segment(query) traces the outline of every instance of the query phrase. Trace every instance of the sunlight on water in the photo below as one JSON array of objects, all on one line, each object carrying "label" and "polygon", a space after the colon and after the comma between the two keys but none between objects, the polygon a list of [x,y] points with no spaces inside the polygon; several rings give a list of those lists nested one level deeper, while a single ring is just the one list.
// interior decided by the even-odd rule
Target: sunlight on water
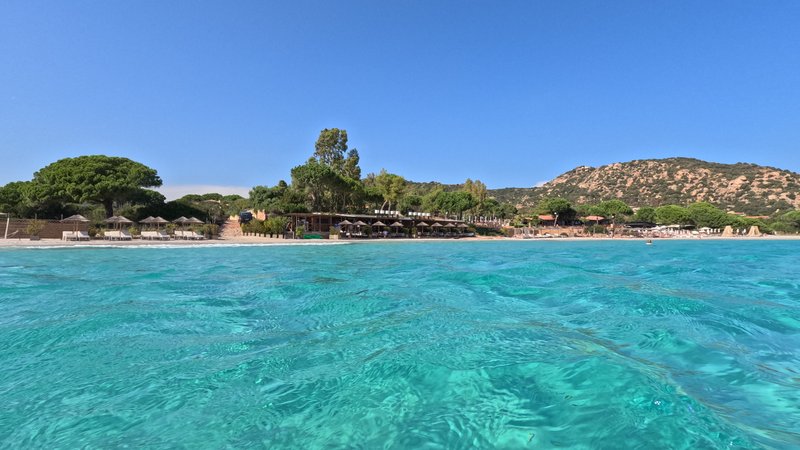
[{"label": "sunlight on water", "polygon": [[659,242],[649,247],[640,242],[516,242],[383,243],[327,246],[0,250],[0,353],[1,443],[4,448],[146,447],[395,448],[799,448],[800,433],[800,242]]}]

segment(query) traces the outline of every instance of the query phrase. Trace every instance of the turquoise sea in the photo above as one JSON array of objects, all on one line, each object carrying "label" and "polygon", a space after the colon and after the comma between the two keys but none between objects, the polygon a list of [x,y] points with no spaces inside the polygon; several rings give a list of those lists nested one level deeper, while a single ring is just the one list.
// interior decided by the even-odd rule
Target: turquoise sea
[{"label": "turquoise sea", "polygon": [[800,241],[658,241],[650,247],[641,242],[456,241],[331,245],[165,248],[0,249],[0,446],[4,448],[478,448],[667,449],[800,448]]}]

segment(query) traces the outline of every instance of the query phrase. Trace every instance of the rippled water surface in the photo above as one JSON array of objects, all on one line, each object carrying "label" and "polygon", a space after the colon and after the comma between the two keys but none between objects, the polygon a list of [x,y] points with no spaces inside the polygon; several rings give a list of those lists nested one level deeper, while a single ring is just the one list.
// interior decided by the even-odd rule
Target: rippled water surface
[{"label": "rippled water surface", "polygon": [[78,448],[141,447],[232,448],[649,448],[800,448],[800,242],[643,242],[516,242],[426,242],[307,246],[159,248],[0,249],[0,443],[3,447]]}]

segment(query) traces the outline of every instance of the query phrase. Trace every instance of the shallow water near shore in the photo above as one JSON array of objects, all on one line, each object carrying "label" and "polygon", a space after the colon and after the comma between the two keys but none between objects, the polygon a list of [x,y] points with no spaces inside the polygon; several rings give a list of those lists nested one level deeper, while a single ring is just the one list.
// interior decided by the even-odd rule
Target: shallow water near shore
[{"label": "shallow water near shore", "polygon": [[373,448],[798,448],[800,437],[800,242],[792,241],[626,242],[488,242],[374,243],[328,246],[0,249],[0,396],[3,400],[0,428],[0,447],[46,447],[329,448],[346,447]]}]

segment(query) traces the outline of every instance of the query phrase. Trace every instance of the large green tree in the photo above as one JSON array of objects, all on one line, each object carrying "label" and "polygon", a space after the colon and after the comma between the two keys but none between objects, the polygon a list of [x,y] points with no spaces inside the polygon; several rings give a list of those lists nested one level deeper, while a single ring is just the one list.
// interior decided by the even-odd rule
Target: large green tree
[{"label": "large green tree", "polygon": [[562,222],[573,219],[577,213],[568,200],[561,198],[546,198],[537,203],[536,212],[539,214],[549,214],[554,216],[554,223]]},{"label": "large green tree", "polygon": [[709,203],[705,202],[700,202],[689,205],[687,208],[689,219],[695,226],[700,227],[721,228],[729,224],[728,214]]},{"label": "large green tree", "polygon": [[8,213],[18,217],[26,217],[31,208],[30,202],[28,197],[28,193],[30,182],[17,181],[9,183],[4,186],[0,187],[0,212]]},{"label": "large green tree", "polygon": [[114,204],[127,202],[133,198],[140,197],[144,188],[161,186],[162,181],[155,170],[143,164],[121,157],[109,157],[102,154],[61,159],[41,169],[35,173],[31,184],[32,196],[37,199],[54,199],[62,202],[85,203],[98,203],[103,206],[107,217],[114,215]]},{"label": "large green tree", "polygon": [[359,165],[359,155],[357,149],[348,149],[348,138],[347,131],[343,129],[333,128],[331,129],[322,129],[315,144],[315,151],[313,157],[319,162],[330,167],[338,174],[342,176],[358,180],[362,176]]},{"label": "large green tree", "polygon": [[675,224],[683,225],[688,223],[690,219],[689,211],[685,208],[677,205],[667,205],[656,208],[656,215],[657,223],[664,225]]},{"label": "large green tree", "polygon": [[392,205],[395,205],[395,207],[406,191],[406,180],[402,177],[398,175],[389,173],[383,168],[380,173],[374,177],[375,186],[382,196],[384,201],[380,209],[383,210],[388,206],[388,210],[392,210]]},{"label": "large green tree", "polygon": [[657,219],[656,218],[656,208],[648,206],[644,206],[639,208],[636,212],[634,216],[635,221],[643,222],[656,223]]}]

